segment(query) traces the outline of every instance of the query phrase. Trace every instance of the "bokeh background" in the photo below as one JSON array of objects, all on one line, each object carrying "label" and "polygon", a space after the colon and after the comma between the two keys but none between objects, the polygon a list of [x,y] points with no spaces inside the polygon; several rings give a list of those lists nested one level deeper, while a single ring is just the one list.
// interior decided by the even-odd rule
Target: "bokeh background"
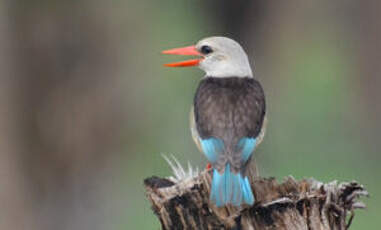
[{"label": "bokeh background", "polygon": [[205,160],[192,142],[188,126],[189,110],[197,84],[204,74],[196,68],[172,69],[162,67],[163,63],[180,59],[161,55],[160,50],[193,44],[202,38],[214,35],[228,36],[240,42],[250,56],[256,77],[263,85],[267,96],[269,124],[265,140],[255,153],[262,176],[274,176],[280,180],[289,174],[297,178],[313,177],[324,182],[356,180],[364,184],[372,195],[366,202],[369,209],[357,212],[351,229],[378,229],[381,215],[380,151],[381,107],[381,1],[333,0],[312,1],[223,0],[205,1],[200,0],[146,1],[120,0],[103,1],[99,0],[2,0],[0,8],[0,229],[72,230],[77,229],[159,229],[159,224],[144,195],[143,179],[152,175],[167,176],[172,173],[160,154],[172,154],[184,164],[188,161],[200,168],[205,167]]}]

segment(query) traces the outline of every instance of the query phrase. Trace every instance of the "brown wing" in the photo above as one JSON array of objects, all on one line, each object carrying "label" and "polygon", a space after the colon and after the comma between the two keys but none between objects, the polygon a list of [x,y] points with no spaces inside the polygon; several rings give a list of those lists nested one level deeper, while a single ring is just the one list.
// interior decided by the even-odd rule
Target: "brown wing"
[{"label": "brown wing", "polygon": [[197,129],[201,138],[215,137],[223,139],[231,137],[256,137],[260,132],[265,113],[265,103],[263,90],[258,81],[252,78],[239,78],[235,77],[229,78],[217,78],[207,77],[201,81],[195,96],[194,105],[194,112]]},{"label": "brown wing", "polygon": [[221,154],[221,158],[220,163],[225,165],[226,161],[233,162],[237,162],[235,150],[238,141],[244,137],[251,137],[255,138],[260,134],[265,114],[265,97],[261,86],[258,81],[252,78],[240,78],[236,77],[224,78],[219,78],[207,77],[201,81],[195,96],[194,103],[194,111],[196,126],[198,133],[202,139],[213,137],[223,140],[225,147],[225,153]]}]

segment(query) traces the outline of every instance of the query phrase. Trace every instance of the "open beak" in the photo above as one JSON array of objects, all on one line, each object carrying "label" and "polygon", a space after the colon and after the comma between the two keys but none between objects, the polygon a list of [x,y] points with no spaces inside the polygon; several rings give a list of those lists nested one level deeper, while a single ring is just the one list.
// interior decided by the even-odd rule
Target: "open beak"
[{"label": "open beak", "polygon": [[[184,55],[195,56],[202,56],[201,53],[199,53],[195,47],[196,46],[190,46],[186,47],[178,48],[162,51],[163,54]],[[172,63],[164,64],[164,66],[171,67],[180,67],[197,66],[202,59],[201,58],[199,59],[195,59],[178,62]]]}]

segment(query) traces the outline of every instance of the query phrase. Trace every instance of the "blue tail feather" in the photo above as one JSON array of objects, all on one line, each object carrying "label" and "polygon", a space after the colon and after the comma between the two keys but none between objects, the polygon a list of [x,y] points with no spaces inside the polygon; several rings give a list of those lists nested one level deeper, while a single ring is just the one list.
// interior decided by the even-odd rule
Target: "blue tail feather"
[{"label": "blue tail feather", "polygon": [[213,171],[213,175],[211,192],[210,199],[219,207],[223,206],[227,204],[232,204],[235,206],[239,206],[244,203],[251,205],[254,203],[254,198],[249,181],[247,177],[243,178],[241,174],[239,173],[236,174],[231,171],[229,163],[228,165],[227,163],[224,172],[220,174],[215,168]]},{"label": "blue tail feather", "polygon": [[243,181],[244,185],[242,186],[244,191],[245,191],[243,197],[245,203],[252,204],[254,203],[254,198],[251,188],[248,178],[249,177],[245,177]]}]

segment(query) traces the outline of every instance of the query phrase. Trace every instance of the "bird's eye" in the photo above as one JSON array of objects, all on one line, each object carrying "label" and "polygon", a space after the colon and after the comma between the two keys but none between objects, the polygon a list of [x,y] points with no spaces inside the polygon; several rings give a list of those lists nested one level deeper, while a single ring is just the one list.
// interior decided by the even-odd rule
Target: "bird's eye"
[{"label": "bird's eye", "polygon": [[213,51],[211,47],[206,45],[205,45],[201,47],[201,53],[206,55],[207,54],[214,52]]}]

